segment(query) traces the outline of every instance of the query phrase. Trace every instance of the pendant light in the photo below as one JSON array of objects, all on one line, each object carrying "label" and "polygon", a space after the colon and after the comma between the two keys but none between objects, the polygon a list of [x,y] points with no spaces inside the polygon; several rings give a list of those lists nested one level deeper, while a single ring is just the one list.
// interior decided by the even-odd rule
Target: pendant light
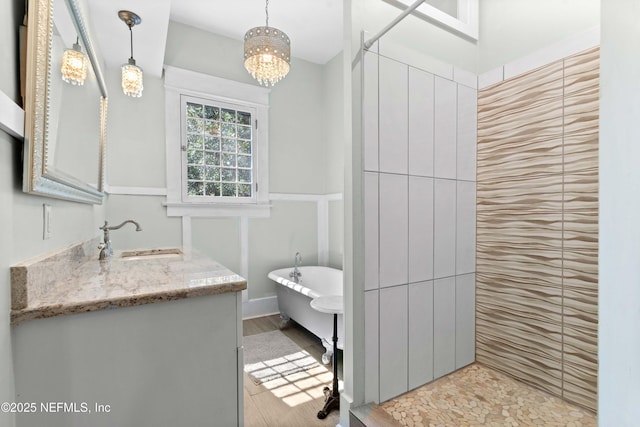
[{"label": "pendant light", "polygon": [[269,0],[266,0],[265,12],[266,14],[266,26],[255,27],[247,31],[244,38],[244,65],[247,70],[261,85],[268,86],[272,86],[277,82],[287,75],[290,69],[290,39],[285,33],[278,29],[269,26],[269,17],[268,10]]},{"label": "pendant light", "polygon": [[136,14],[130,11],[122,10],[118,12],[119,18],[128,26],[130,33],[130,38],[131,56],[129,59],[127,64],[123,64],[121,68],[122,73],[121,80],[123,92],[128,96],[137,97],[141,97],[143,89],[143,70],[137,66],[134,58],[133,57],[133,44],[132,27],[141,23],[141,18]]},{"label": "pendant light", "polygon": [[61,65],[61,73],[63,81],[70,84],[82,86],[84,83],[87,76],[87,64],[88,60],[84,52],[83,54],[78,38],[71,49],[66,49],[63,54]]}]

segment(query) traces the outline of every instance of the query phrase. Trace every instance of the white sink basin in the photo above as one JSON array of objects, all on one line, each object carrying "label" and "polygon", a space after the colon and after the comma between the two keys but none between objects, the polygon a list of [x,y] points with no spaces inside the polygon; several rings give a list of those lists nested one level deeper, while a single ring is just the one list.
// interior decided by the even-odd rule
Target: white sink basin
[{"label": "white sink basin", "polygon": [[177,248],[169,248],[167,249],[153,249],[145,250],[123,251],[120,256],[122,259],[127,261],[142,260],[160,259],[167,258],[180,258],[183,254],[181,250]]}]

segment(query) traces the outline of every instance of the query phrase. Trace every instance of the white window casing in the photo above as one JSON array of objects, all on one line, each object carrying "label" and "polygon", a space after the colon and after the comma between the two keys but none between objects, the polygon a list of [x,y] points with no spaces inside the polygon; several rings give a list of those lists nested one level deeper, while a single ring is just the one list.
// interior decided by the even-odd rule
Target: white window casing
[{"label": "white window casing", "polygon": [[[269,216],[268,149],[268,127],[269,89],[212,76],[171,66],[165,66],[165,99],[167,194],[167,216]],[[183,126],[182,105],[189,99],[198,99],[217,104],[234,106],[251,110],[253,133],[252,149],[253,165],[253,195],[250,199],[222,197],[213,199],[205,197],[201,199],[185,196],[186,174],[183,169]]]},{"label": "white window casing", "polygon": [[[474,40],[478,40],[479,36],[479,0],[456,0],[457,17],[452,16],[436,7],[424,2],[412,13],[428,21],[436,23],[454,32],[462,35]],[[412,5],[416,0],[384,0],[388,3],[398,6],[404,9]]]}]

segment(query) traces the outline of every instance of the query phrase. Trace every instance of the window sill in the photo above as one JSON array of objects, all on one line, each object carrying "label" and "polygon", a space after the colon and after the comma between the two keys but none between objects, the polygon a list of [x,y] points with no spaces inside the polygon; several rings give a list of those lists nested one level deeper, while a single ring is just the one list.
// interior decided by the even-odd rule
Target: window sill
[{"label": "window sill", "polygon": [[185,216],[194,217],[235,217],[239,216],[256,217],[260,217],[264,218],[270,216],[270,210],[272,205],[263,203],[261,204],[223,204],[185,203],[176,203],[164,202],[163,204],[167,209],[167,216],[172,217],[181,217]]}]

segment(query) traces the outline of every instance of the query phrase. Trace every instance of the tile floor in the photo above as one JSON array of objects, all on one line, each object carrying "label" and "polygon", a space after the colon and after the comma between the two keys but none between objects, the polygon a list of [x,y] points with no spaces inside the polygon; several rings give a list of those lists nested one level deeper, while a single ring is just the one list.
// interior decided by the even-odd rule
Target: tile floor
[{"label": "tile floor", "polygon": [[398,421],[398,425],[413,427],[514,426],[531,426],[596,427],[597,423],[595,415],[583,409],[565,402],[560,399],[521,383],[503,374],[476,363],[394,399],[381,404],[380,407]]},{"label": "tile floor", "polygon": [[[322,365],[321,356],[324,351],[319,339],[292,321],[282,332],[321,363],[320,366],[308,371],[296,373],[283,378],[271,380],[260,385],[255,385],[245,372],[244,377],[245,427],[296,427],[335,426],[339,421],[339,415],[338,411],[333,411],[323,420],[317,419],[317,413],[322,407],[324,403],[323,387],[331,385],[332,379],[331,366]],[[280,321],[279,316],[275,315],[243,321],[243,335],[247,336],[278,329]]]}]

